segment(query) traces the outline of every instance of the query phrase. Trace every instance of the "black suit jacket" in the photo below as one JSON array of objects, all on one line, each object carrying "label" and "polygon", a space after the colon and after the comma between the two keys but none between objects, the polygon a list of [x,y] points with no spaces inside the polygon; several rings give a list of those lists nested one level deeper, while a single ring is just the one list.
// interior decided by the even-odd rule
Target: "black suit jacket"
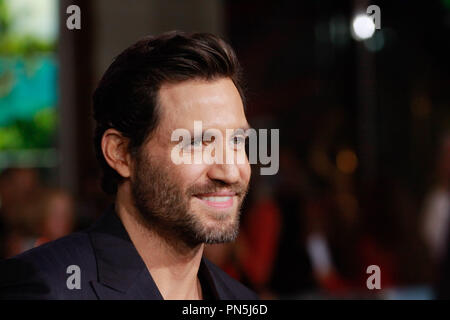
[{"label": "black suit jacket", "polygon": [[[12,258],[0,262],[0,299],[141,299],[163,299],[147,268],[130,239],[121,221],[112,207],[91,227],[85,231],[76,233],[38,247]],[[258,299],[255,294],[237,281],[233,279],[205,258],[202,258],[199,270],[199,276],[203,285],[207,284],[216,299]],[[67,279],[73,275],[73,271],[67,270],[70,265],[78,265],[80,272],[81,288],[68,289]]]}]

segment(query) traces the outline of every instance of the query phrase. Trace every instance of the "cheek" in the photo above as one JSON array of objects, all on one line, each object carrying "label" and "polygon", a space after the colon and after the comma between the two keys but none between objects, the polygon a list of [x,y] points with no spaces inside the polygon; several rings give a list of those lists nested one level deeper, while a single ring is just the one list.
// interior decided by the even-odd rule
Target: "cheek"
[{"label": "cheek", "polygon": [[182,164],[180,165],[175,165],[173,169],[173,171],[177,178],[181,180],[180,182],[182,185],[187,186],[191,185],[197,181],[202,179],[200,178],[205,175],[207,171],[207,167],[206,165],[198,164]]}]

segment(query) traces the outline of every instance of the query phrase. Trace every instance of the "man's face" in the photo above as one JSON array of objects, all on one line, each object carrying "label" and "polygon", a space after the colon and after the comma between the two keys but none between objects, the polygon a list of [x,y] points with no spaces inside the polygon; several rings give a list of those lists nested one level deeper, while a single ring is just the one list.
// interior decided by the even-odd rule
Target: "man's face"
[{"label": "man's face", "polygon": [[[235,240],[239,226],[239,211],[248,187],[250,176],[250,166],[243,146],[236,148],[237,140],[230,137],[230,130],[246,129],[248,125],[239,93],[231,79],[223,78],[211,81],[192,80],[174,84],[163,85],[159,91],[160,119],[158,127],[136,157],[131,180],[131,185],[135,204],[148,226],[160,233],[166,238],[180,240],[190,245],[196,245],[200,243],[218,243]],[[235,160],[232,164],[222,163],[211,163],[175,164],[171,158],[172,149],[180,142],[171,140],[172,131],[181,128],[189,130],[193,139],[199,138],[194,136],[194,121],[201,121],[203,131],[212,128],[220,131],[223,137],[222,150],[223,154],[234,151],[236,155],[243,154],[244,162]],[[202,152],[188,147],[185,152],[191,153]]]}]

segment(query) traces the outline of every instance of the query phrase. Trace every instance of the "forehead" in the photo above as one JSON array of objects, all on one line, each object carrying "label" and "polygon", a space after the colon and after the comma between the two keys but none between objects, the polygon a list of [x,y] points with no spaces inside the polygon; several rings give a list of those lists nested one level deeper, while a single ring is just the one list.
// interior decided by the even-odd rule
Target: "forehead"
[{"label": "forehead", "polygon": [[203,128],[215,128],[219,129],[244,127],[247,126],[247,122],[244,111],[242,100],[238,91],[232,80],[228,78],[222,78],[210,81],[198,79],[185,81],[180,83],[163,85],[159,92],[159,100],[161,116],[160,126],[166,129],[185,128],[189,129],[193,127],[195,121],[202,121]]}]

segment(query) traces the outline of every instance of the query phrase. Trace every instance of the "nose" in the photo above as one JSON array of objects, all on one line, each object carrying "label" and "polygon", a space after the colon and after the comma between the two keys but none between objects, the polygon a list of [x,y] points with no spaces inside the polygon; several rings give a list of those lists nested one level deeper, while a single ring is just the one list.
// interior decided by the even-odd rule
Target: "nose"
[{"label": "nose", "polygon": [[240,178],[240,171],[238,165],[234,164],[229,164],[223,163],[225,164],[215,164],[211,165],[208,171],[208,177],[213,180],[220,180],[224,182],[224,183],[231,184],[238,182]]}]

